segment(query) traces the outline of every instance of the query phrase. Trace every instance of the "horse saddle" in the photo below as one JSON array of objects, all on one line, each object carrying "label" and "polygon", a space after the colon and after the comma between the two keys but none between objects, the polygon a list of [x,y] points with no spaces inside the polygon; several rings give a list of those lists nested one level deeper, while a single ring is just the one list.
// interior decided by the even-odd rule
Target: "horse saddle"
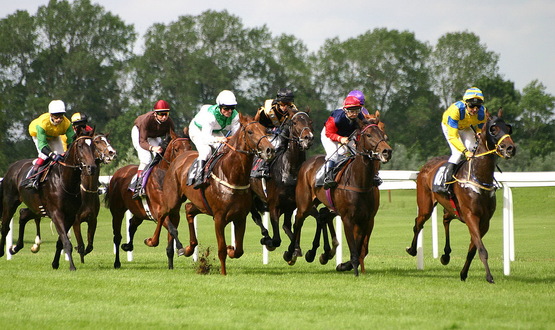
[{"label": "horse saddle", "polygon": [[[441,191],[442,186],[443,178],[445,175],[446,167],[448,163],[446,163],[439,167],[434,177],[432,184],[432,191],[437,193]],[[456,182],[455,181],[453,177],[452,178],[448,178],[445,180],[448,188],[451,193],[452,191],[452,187],[451,183],[452,183]],[[459,162],[455,167],[453,171],[453,176],[457,173],[459,169],[462,165],[464,161],[463,162]]]},{"label": "horse saddle", "polygon": [[[217,161],[225,154],[220,152],[207,160],[207,164],[203,167],[204,171],[202,178],[204,178],[205,183],[206,182],[208,177],[212,171],[217,162]],[[195,161],[189,168],[188,173],[188,178],[187,185],[189,185],[193,184],[192,179],[194,179],[196,172],[200,169],[197,169],[197,164],[199,164]]]},{"label": "horse saddle", "polygon": [[[331,169],[335,181],[337,182],[341,177],[347,164],[355,158],[352,156],[350,157],[344,157],[340,158],[335,167]],[[324,162],[320,168],[319,168],[315,177],[315,187],[320,187],[324,185],[325,171],[325,166],[326,162]]]}]

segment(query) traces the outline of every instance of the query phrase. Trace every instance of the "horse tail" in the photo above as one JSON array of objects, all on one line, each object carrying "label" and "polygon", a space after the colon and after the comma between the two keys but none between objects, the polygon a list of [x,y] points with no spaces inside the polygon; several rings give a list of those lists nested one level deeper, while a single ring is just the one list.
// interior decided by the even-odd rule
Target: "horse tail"
[{"label": "horse tail", "polygon": [[104,194],[104,203],[107,208],[110,208],[110,200],[109,196],[110,192],[110,186],[109,183],[106,187],[106,190]]}]

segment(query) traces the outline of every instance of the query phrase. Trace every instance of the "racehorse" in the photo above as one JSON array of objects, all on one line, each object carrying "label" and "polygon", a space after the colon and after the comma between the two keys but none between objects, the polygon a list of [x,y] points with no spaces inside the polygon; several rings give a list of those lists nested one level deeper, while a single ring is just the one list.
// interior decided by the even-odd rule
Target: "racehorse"
[{"label": "racehorse", "polygon": [[[88,175],[82,171],[81,176],[81,191],[82,203],[72,228],[76,239],[77,244],[74,249],[79,253],[81,262],[84,263],[84,256],[93,250],[93,244],[97,223],[97,217],[99,212],[100,204],[98,193],[100,167],[101,163],[108,164],[116,157],[116,152],[108,140],[105,134],[79,130],[76,136],[87,136],[92,138],[94,154],[97,167],[93,175]],[[41,238],[40,221],[42,216],[36,215],[35,221],[37,234],[35,239],[35,243],[31,248],[32,253],[36,253],[40,250]],[[86,248],[85,247],[81,232],[81,223],[85,221],[88,225],[87,238],[88,244]],[[29,211],[26,209],[21,209],[20,215]]]},{"label": "racehorse", "polygon": [[[106,203],[111,213],[112,217],[113,240],[115,247],[115,255],[114,268],[121,268],[119,248],[120,244],[123,251],[133,251],[133,241],[134,235],[139,225],[145,220],[156,220],[159,213],[161,203],[165,196],[162,190],[162,185],[163,179],[170,164],[177,156],[187,150],[191,150],[191,145],[189,137],[181,138],[174,136],[168,144],[161,159],[157,164],[153,166],[148,180],[145,187],[145,196],[138,200],[132,198],[133,192],[128,188],[134,176],[137,173],[138,165],[128,165],[117,170],[112,177],[105,198]],[[129,230],[130,241],[121,245],[122,238],[121,229],[122,221],[127,210],[132,213]],[[173,240],[168,236],[168,245],[167,249],[169,269],[173,269]],[[169,219],[177,226],[179,219],[179,213],[176,217]]]},{"label": "racehorse", "polygon": [[[105,134],[94,133],[92,137],[95,158],[97,166],[93,175],[88,176],[82,173],[81,182],[81,191],[82,203],[73,226],[73,230],[77,244],[75,250],[79,253],[81,262],[84,263],[84,256],[93,251],[93,245],[97,224],[97,219],[100,207],[100,200],[98,190],[99,186],[100,164],[109,164],[116,157],[117,153],[108,140]],[[88,224],[87,237],[87,246],[85,247],[81,231],[81,225],[84,221]]]},{"label": "racehorse", "polygon": [[[327,190],[322,187],[315,187],[315,180],[316,174],[325,161],[323,155],[314,156],[305,162],[300,169],[296,192],[297,213],[295,217],[294,230],[295,236],[284,255],[284,259],[292,266],[298,257],[303,255],[300,246],[301,231],[305,218],[310,214],[319,221],[319,217],[339,215],[342,220],[346,237],[350,252],[350,260],[337,266],[337,271],[354,270],[354,274],[358,276],[358,266],[361,265],[361,271],[365,272],[363,260],[367,253],[368,249],[367,245],[374,225],[374,217],[379,206],[376,202],[375,196],[378,192],[374,184],[374,178],[376,171],[375,158],[385,163],[391,158],[392,150],[386,140],[385,134],[379,127],[379,118],[368,118],[364,120],[357,119],[358,128],[353,135],[355,142],[355,149],[351,151],[352,155],[336,177],[338,187]],[[319,212],[315,209],[321,202],[329,211],[324,209]]]},{"label": "racehorse", "polygon": [[[254,198],[251,210],[251,214],[254,221],[261,229],[262,236],[261,244],[265,245],[271,252],[281,245],[281,240],[279,226],[279,217],[284,214],[283,228],[292,240],[291,217],[296,207],[295,200],[295,189],[298,173],[301,165],[306,159],[306,152],[312,144],[314,139],[312,121],[306,112],[297,112],[289,109],[288,117],[280,128],[281,132],[278,137],[287,141],[285,150],[278,150],[275,157],[270,166],[271,179],[264,182],[264,186],[261,178],[250,178],[251,188],[254,193]],[[268,230],[263,226],[261,214],[269,210],[273,233],[273,237],[269,236]]]},{"label": "racehorse", "polygon": [[0,247],[0,258],[4,253],[4,249],[11,219],[17,208],[23,202],[28,206],[20,211],[19,229],[19,235],[17,244],[9,249],[11,254],[17,253],[23,246],[24,227],[29,220],[42,216],[49,216],[54,224],[58,233],[58,238],[52,268],[58,269],[62,248],[69,258],[69,270],[76,270],[72,257],[72,244],[68,238],[67,233],[75,221],[77,213],[81,204],[81,174],[92,176],[96,170],[96,166],[92,144],[92,138],[83,136],[76,139],[70,146],[63,160],[55,163],[49,168],[49,172],[45,182],[39,186],[39,191],[20,187],[21,181],[24,180],[32,164],[33,159],[28,159],[17,161],[8,168],[0,190],[2,218],[2,223]]},{"label": "racehorse", "polygon": [[490,283],[494,283],[487,261],[488,253],[482,240],[489,228],[490,220],[496,210],[496,203],[494,179],[494,172],[496,160],[496,155],[508,159],[514,156],[516,152],[516,147],[510,135],[512,131],[511,126],[505,123],[502,118],[501,108],[496,116],[491,116],[487,113],[488,119],[478,141],[477,148],[473,157],[463,163],[454,176],[456,182],[452,184],[452,202],[448,196],[432,192],[432,187],[436,173],[441,166],[446,163],[448,157],[437,157],[430,160],[423,166],[417,177],[417,196],[418,212],[413,229],[414,235],[411,245],[406,250],[410,255],[415,256],[417,252],[416,247],[418,235],[429,218],[435,206],[439,202],[444,208],[443,222],[446,238],[444,253],[440,260],[443,265],[448,265],[451,251],[449,233],[449,227],[451,220],[457,218],[468,226],[471,239],[465,263],[460,273],[461,280],[466,281],[470,265],[477,251],[486,271],[486,280]]},{"label": "racehorse", "polygon": [[[152,237],[146,240],[147,244],[157,244],[160,235],[161,219],[167,216],[178,214],[181,204],[188,199],[189,201],[185,206],[188,222],[190,239],[189,246],[183,248],[177,236],[177,232],[170,222],[169,226],[171,234],[176,240],[179,255],[191,256],[198,243],[194,226],[194,217],[201,213],[213,216],[218,247],[218,255],[220,262],[220,273],[226,276],[226,256],[237,259],[243,255],[243,241],[246,224],[246,218],[251,207],[252,197],[249,182],[251,168],[255,154],[268,161],[274,156],[275,150],[266,133],[265,127],[248,116],[240,114],[240,128],[230,139],[221,150],[220,154],[214,156],[211,173],[207,178],[209,184],[206,188],[194,189],[192,184],[187,186],[188,170],[199,154],[195,151],[188,151],[178,157],[170,166],[164,179],[164,191],[165,195],[162,208],[158,218],[158,225]],[[235,246],[226,246],[224,229],[229,222],[234,222]]]}]

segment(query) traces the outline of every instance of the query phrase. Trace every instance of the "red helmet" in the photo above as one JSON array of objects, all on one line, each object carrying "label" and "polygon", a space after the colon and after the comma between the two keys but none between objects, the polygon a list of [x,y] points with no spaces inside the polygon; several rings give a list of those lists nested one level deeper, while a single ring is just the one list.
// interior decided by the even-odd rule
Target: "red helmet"
[{"label": "red helmet", "polygon": [[362,106],[360,101],[357,97],[353,96],[349,96],[344,100],[343,107],[343,108],[360,107]]},{"label": "red helmet", "polygon": [[168,111],[170,110],[170,106],[169,105],[166,101],[162,100],[160,100],[156,102],[153,108],[153,110],[157,112],[160,111]]}]

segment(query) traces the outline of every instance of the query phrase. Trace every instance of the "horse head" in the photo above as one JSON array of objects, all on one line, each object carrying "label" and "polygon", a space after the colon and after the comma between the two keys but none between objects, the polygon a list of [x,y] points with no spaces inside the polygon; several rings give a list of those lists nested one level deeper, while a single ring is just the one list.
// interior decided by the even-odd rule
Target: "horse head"
[{"label": "horse head", "polygon": [[387,137],[383,130],[379,127],[379,117],[363,120],[357,119],[359,126],[358,132],[356,138],[357,153],[367,156],[372,159],[377,159],[386,164],[390,159],[393,151],[387,141]]},{"label": "horse head", "polygon": [[498,112],[497,116],[489,116],[485,126],[485,143],[488,150],[494,150],[500,156],[508,159],[512,157],[516,154],[516,146],[510,135],[512,134],[512,125],[506,124],[502,117],[503,111],[501,107]]},{"label": "horse head", "polygon": [[174,159],[185,151],[192,149],[191,142],[188,137],[183,138],[179,137],[176,137],[169,142],[164,152],[164,159],[171,163]]},{"label": "horse head", "polygon": [[244,143],[244,147],[248,149],[247,152],[255,154],[261,158],[267,160],[272,159],[275,155],[275,147],[271,143],[269,137],[266,133],[266,128],[258,122],[253,120],[253,117],[246,115],[239,114],[240,124],[241,127],[235,136],[243,136]]},{"label": "horse head", "polygon": [[95,159],[99,160],[105,164],[108,164],[116,158],[117,154],[116,150],[113,148],[108,140],[106,135],[100,133],[95,135],[92,139],[94,146]]},{"label": "horse head", "polygon": [[76,139],[71,145],[66,154],[64,161],[67,165],[72,166],[78,167],[84,174],[89,175],[93,175],[96,170],[96,165],[94,152],[92,144],[93,144],[92,137],[86,136],[81,136]]},{"label": "horse head", "polygon": [[300,149],[304,151],[308,150],[313,144],[314,136],[313,132],[312,121],[307,112],[297,111],[290,115],[288,122],[289,122],[289,139],[290,139],[299,145]]}]

